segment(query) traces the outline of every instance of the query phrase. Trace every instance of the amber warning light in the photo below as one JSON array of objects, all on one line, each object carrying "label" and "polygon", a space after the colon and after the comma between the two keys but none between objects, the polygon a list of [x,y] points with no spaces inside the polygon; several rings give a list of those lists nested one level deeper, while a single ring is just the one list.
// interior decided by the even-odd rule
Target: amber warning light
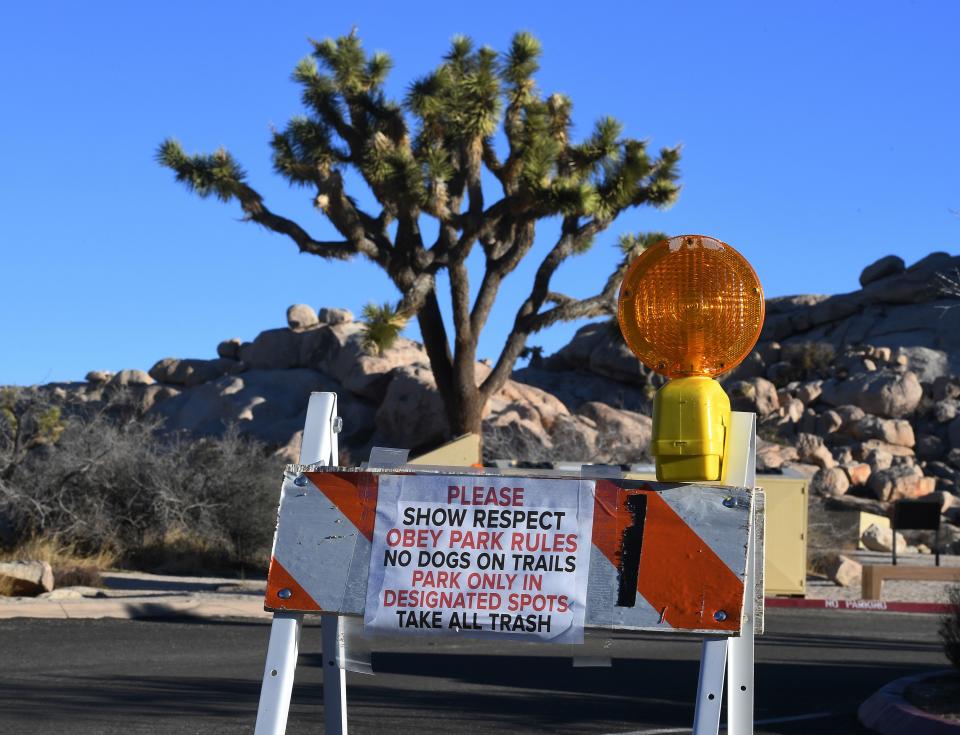
[{"label": "amber warning light", "polygon": [[765,306],[762,288],[753,268],[737,251],[722,241],[704,235],[683,235],[664,240],[643,252],[630,266],[621,286],[617,317],[627,345],[647,367],[672,379],[658,391],[654,404],[652,452],[656,460],[659,481],[691,481],[721,479],[723,449],[730,418],[730,401],[713,377],[738,366],[756,344],[763,325]]}]

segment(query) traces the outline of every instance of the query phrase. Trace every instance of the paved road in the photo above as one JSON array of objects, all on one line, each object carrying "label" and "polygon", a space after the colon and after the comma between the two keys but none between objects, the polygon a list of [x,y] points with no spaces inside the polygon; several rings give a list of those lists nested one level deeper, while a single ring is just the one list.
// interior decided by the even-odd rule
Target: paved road
[{"label": "paved road", "polygon": [[[265,623],[225,621],[28,620],[0,620],[0,733],[237,733],[252,732],[268,631]],[[697,675],[698,644],[655,636],[618,636],[613,639],[614,662],[611,668],[572,668],[568,650],[550,650],[533,645],[499,648],[461,640],[423,646],[418,651],[407,641],[378,646],[372,656],[377,676],[349,675],[350,720],[352,733],[481,733],[496,730],[508,733],[677,733],[692,720],[692,701]],[[757,733],[858,733],[854,715],[858,703],[887,681],[917,671],[947,665],[936,636],[936,616],[782,609],[768,611],[768,632],[757,649]],[[318,625],[306,627],[288,733],[318,733],[323,729]],[[829,713],[828,717],[780,722],[776,719]]]}]

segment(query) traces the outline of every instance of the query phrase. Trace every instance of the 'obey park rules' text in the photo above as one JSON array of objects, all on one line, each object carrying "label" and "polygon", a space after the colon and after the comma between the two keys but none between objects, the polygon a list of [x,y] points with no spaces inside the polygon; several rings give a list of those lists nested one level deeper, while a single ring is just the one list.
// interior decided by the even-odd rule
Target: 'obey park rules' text
[{"label": "'obey park rules' text", "polygon": [[592,523],[593,482],[492,476],[386,475],[380,477],[377,516],[372,551],[364,624],[380,632],[464,633],[507,635],[561,642],[582,641]]}]

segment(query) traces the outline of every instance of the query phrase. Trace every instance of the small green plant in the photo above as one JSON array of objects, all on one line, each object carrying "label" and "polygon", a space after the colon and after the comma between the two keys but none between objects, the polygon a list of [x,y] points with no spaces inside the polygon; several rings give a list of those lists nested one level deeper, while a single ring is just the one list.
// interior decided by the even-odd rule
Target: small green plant
[{"label": "small green plant", "polygon": [[960,585],[953,585],[948,592],[949,601],[954,608],[942,620],[939,630],[939,634],[943,642],[945,655],[956,669],[960,672]]},{"label": "small green plant", "polygon": [[35,390],[7,387],[0,390],[0,480],[10,480],[19,464],[23,462],[31,451],[43,446],[56,444],[65,428],[60,407],[39,399]]},{"label": "small green plant", "polygon": [[392,347],[396,340],[407,324],[407,317],[387,302],[379,306],[369,302],[362,310],[364,345],[366,349],[379,355]]},{"label": "small green plant", "polygon": [[631,261],[647,249],[663,240],[668,239],[668,234],[661,232],[647,232],[649,233],[622,234],[618,239],[617,245],[623,256],[627,257]]},{"label": "small green plant", "polygon": [[806,345],[800,356],[800,366],[809,373],[813,371],[823,371],[829,369],[835,359],[836,355],[834,347],[828,343],[820,343],[814,342]]},{"label": "small green plant", "polygon": [[543,360],[543,346],[527,346],[520,353],[519,359],[525,359],[529,360],[528,367],[537,368],[542,366]]}]

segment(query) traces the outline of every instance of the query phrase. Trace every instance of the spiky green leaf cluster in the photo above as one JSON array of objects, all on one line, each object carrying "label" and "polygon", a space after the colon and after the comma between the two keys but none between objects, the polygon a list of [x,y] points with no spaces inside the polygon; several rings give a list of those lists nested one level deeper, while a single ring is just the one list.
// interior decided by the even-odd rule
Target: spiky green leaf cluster
[{"label": "spiky green leaf cluster", "polygon": [[396,340],[407,324],[407,317],[398,311],[393,305],[386,303],[379,305],[372,303],[367,303],[362,310],[362,328],[363,342],[366,349],[379,355],[392,347]]},{"label": "spiky green leaf cluster", "polygon": [[274,131],[271,142],[274,169],[294,184],[309,185],[317,180],[318,173],[329,170],[336,162],[346,160],[349,155],[332,144],[329,128],[306,116],[296,116],[290,120],[284,132]]},{"label": "spiky green leaf cluster", "polygon": [[246,176],[245,172],[226,150],[221,148],[211,154],[201,154],[187,155],[178,141],[168,137],[160,146],[157,152],[157,161],[174,171],[178,180],[204,198],[214,195],[222,201],[228,201],[234,197],[238,188],[243,182]]},{"label": "spiky green leaf cluster", "polygon": [[646,232],[633,234],[625,233],[620,235],[618,239],[617,246],[625,258],[631,260],[644,251],[669,237],[666,233],[660,232]]},{"label": "spiky green leaf cluster", "polygon": [[492,135],[499,121],[501,105],[501,90],[496,53],[487,46],[474,51],[473,43],[469,38],[461,36],[453,40],[452,46],[443,63],[433,72],[410,86],[405,103],[407,108],[417,117],[421,128],[420,145],[439,140],[451,145]]}]

